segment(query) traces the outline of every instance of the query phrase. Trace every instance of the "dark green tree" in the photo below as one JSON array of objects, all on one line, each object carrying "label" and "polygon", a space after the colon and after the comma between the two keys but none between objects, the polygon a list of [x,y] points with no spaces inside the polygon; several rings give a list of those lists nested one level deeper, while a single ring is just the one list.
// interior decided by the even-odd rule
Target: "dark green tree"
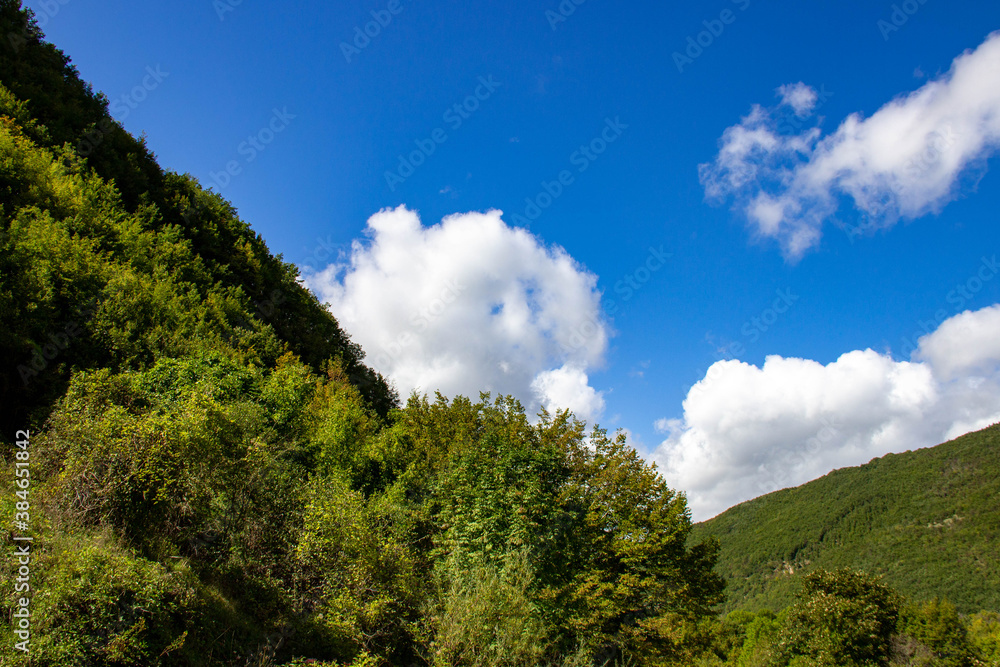
[{"label": "dark green tree", "polygon": [[808,664],[850,667],[863,667],[887,665],[891,659],[892,641],[900,614],[901,600],[897,593],[870,575],[848,569],[833,571],[818,570],[803,577],[800,597],[787,613],[777,648],[780,664]]},{"label": "dark green tree", "polygon": [[[955,607],[948,601],[935,598],[923,604],[905,607],[900,622],[900,632],[904,635],[898,643],[902,649],[908,646],[907,638],[911,638],[930,651],[932,664],[942,667],[970,667],[975,664],[974,653],[966,626],[959,616]],[[919,648],[915,648],[914,653],[919,652]]]}]

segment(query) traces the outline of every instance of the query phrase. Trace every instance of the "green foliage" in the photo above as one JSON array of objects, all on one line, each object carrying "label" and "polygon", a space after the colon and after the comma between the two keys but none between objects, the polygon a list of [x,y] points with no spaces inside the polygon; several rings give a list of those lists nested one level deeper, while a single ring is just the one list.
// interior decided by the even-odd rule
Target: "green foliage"
[{"label": "green foliage", "polygon": [[315,610],[315,622],[322,625],[336,644],[338,653],[355,656],[368,652],[385,655],[404,650],[408,641],[407,626],[413,621],[423,585],[418,573],[416,559],[406,544],[406,518],[399,515],[398,508],[377,498],[366,499],[337,476],[317,476],[307,489],[303,529],[295,552],[301,601],[306,607]]},{"label": "green foliage", "polygon": [[[350,601],[358,610],[350,619],[351,638],[381,650],[402,639],[400,633],[387,640],[372,629],[382,623],[398,627],[405,615],[381,599],[367,599],[371,581],[363,581],[347,595],[338,586],[329,553],[345,545],[330,545],[320,539],[332,530],[313,494],[333,503],[359,496],[347,487],[334,486],[310,466],[304,448],[312,426],[306,416],[313,393],[343,379],[320,380],[293,359],[285,358],[270,372],[243,366],[225,356],[212,353],[181,359],[163,359],[148,371],[116,374],[103,370],[75,375],[44,429],[33,441],[39,496],[56,535],[82,534],[95,530],[111,530],[110,543],[127,544],[151,561],[190,563],[195,574],[200,622],[216,629],[214,637],[230,636],[228,648],[211,648],[225,665],[241,655],[272,659],[280,647],[287,651],[308,647],[327,657],[356,656],[356,644],[339,643],[323,613]],[[368,522],[350,526],[349,537],[383,537],[354,552],[345,567],[383,577],[391,576],[390,555],[402,557],[404,572],[391,577],[402,600],[410,600],[416,591],[405,547],[390,547],[396,533],[387,534],[380,526],[404,527],[393,504],[368,500],[366,513],[346,514]],[[281,633],[299,627],[294,642]]]},{"label": "green foliage", "polygon": [[780,628],[780,624],[776,619],[759,616],[746,628],[746,640],[743,645],[735,663],[739,667],[756,667],[769,664],[774,658],[777,638]]},{"label": "green foliage", "polygon": [[901,600],[893,590],[864,573],[843,569],[833,572],[818,570],[802,578],[803,588],[798,600],[785,617],[777,647],[779,664],[811,664],[852,667],[887,665],[891,656],[893,636],[899,616]]},{"label": "green foliage", "polygon": [[[159,564],[135,556],[117,547],[112,539],[97,536],[59,537],[50,543],[34,545],[32,616],[33,620],[30,662],[6,640],[0,648],[0,660],[6,665],[58,665],[62,667],[186,664],[174,661],[191,652],[197,630],[193,621],[200,612],[193,577],[183,569],[171,570]],[[7,604],[12,606],[14,569],[4,558],[1,580]],[[13,633],[5,613],[0,628],[5,636],[12,637]]]},{"label": "green foliage", "polygon": [[523,553],[511,552],[502,567],[491,564],[479,564],[464,570],[448,570],[431,607],[424,613],[425,659],[433,667],[447,667],[463,665],[480,665],[484,667],[510,667],[545,664],[554,661],[551,630],[542,621],[533,598],[533,567]]},{"label": "green foliage", "polygon": [[726,609],[742,608],[779,610],[792,601],[801,574],[817,568],[835,569],[849,567],[883,575],[885,582],[914,600],[948,597],[961,613],[1000,609],[1000,516],[995,498],[1000,497],[1000,459],[995,455],[1000,442],[1000,425],[931,448],[882,457],[858,468],[841,469],[803,486],[772,493],[739,505],[692,529],[692,539],[701,541],[715,535],[720,544],[718,570],[728,581]]},{"label": "green foliage", "polygon": [[900,657],[909,659],[912,664],[919,664],[918,657],[920,653],[928,653],[928,664],[943,667],[969,667],[974,665],[974,650],[969,640],[968,630],[952,604],[947,601],[935,598],[921,605],[914,605],[905,609],[900,624],[900,631],[904,636],[900,638]]},{"label": "green foliage", "polygon": [[540,627],[549,628],[549,639],[557,654],[569,655],[585,644],[602,660],[627,654],[670,657],[689,642],[695,624],[719,599],[722,582],[711,571],[714,555],[713,544],[684,547],[691,524],[685,498],[667,487],[660,476],[627,445],[622,434],[611,440],[596,427],[585,440],[582,425],[564,412],[554,417],[543,412],[539,424],[531,425],[516,400],[483,396],[481,402],[411,399],[394,424],[391,437],[380,441],[396,479],[390,492],[410,501],[418,525],[425,525],[434,547],[430,555],[447,582],[460,582],[467,571],[496,571],[499,581],[508,581],[510,562],[531,564],[529,591]]},{"label": "green foliage", "polygon": [[981,662],[991,666],[1000,666],[1000,613],[994,612],[980,612],[972,617],[969,626],[969,638],[974,650],[978,653]]},{"label": "green foliage", "polygon": [[568,471],[562,453],[551,444],[542,442],[538,432],[529,426],[519,405],[499,401],[493,406],[481,405],[481,436],[470,442],[465,442],[453,453],[451,463],[438,478],[434,494],[441,504],[436,519],[442,531],[438,537],[438,553],[447,558],[449,568],[464,570],[479,564],[497,564],[510,550],[531,549],[534,562],[553,552],[549,540],[557,537],[559,508],[557,502],[558,487],[566,480]]},{"label": "green foliage", "polygon": [[[38,602],[46,639],[41,654],[50,664],[115,664],[264,665],[322,660],[361,665],[413,663],[424,650],[439,664],[603,663],[628,656],[690,656],[723,584],[713,572],[714,542],[685,547],[691,524],[685,501],[625,444],[562,413],[533,424],[515,399],[412,398],[403,410],[384,378],[362,364],[363,353],[316,298],[300,285],[296,268],[273,255],[229,203],[188,176],[162,171],[151,152],[110,117],[106,98],[89,89],[63,54],[47,42],[19,2],[0,2],[0,111],[0,356],[11,370],[0,381],[0,431],[32,426],[34,509],[47,555],[39,565],[51,603]],[[116,618],[109,601],[117,596],[125,606]]]},{"label": "green foliage", "polygon": [[66,527],[110,525],[124,535],[133,536],[137,546],[154,555],[165,544],[150,541],[166,540],[175,549],[198,552],[198,541],[215,532],[216,506],[224,501],[228,484],[241,472],[239,463],[247,453],[239,430],[219,403],[204,395],[193,392],[164,411],[152,407],[150,398],[137,389],[133,377],[100,371],[76,376],[52,418],[45,438],[39,442],[39,454],[50,477],[49,493],[66,518]]},{"label": "green foliage", "polygon": [[260,402],[271,417],[272,426],[278,434],[286,436],[293,432],[302,431],[305,408],[315,389],[315,379],[307,368],[288,355],[278,360],[277,369],[267,377],[261,391]]},{"label": "green foliage", "polygon": [[103,179],[118,182],[131,211],[142,199],[144,193],[157,192],[162,185],[162,174],[144,143],[131,137],[108,114],[106,97],[93,93],[89,84],[82,81],[66,56],[52,45],[43,41],[43,36],[28,12],[24,11],[17,0],[4,0],[0,5],[0,26],[3,38],[0,42],[0,79],[18,99],[25,101],[32,116],[44,129],[37,132],[36,139],[43,139],[51,146],[71,145],[86,155]]},{"label": "green foliage", "polygon": [[766,610],[756,614],[740,609],[729,614],[723,623],[725,642],[719,654],[730,657],[727,663],[740,667],[763,667],[773,664],[776,658],[776,644],[782,625],[781,621],[772,613]]},{"label": "green foliage", "polygon": [[596,429],[587,448],[583,448],[568,498],[584,501],[583,558],[569,589],[570,606],[576,610],[569,620],[580,637],[636,655],[676,657],[682,654],[695,620],[708,614],[711,607],[721,601],[722,580],[712,570],[715,560],[715,543],[709,542],[685,548],[691,525],[685,497],[668,488],[662,478],[626,444],[623,433],[612,440]]},{"label": "green foliage", "polygon": [[382,421],[368,409],[360,392],[347,382],[347,378],[340,364],[332,364],[327,371],[329,381],[318,386],[310,404],[299,401],[300,408],[308,405],[305,418],[310,421],[310,436],[308,446],[311,459],[321,474],[329,474],[336,470],[346,470],[352,486],[368,493],[385,488],[388,484],[386,456],[375,441],[383,425]]},{"label": "green foliage", "polygon": [[860,572],[845,569],[834,572],[819,570],[801,579],[803,585],[796,603],[776,615],[768,610],[757,612],[736,609],[720,621],[705,620],[703,649],[686,663],[702,667],[735,666],[783,667],[807,665],[891,665],[895,667],[946,667],[950,665],[997,665],[995,651],[1000,623],[995,613],[983,612],[971,618],[963,618],[949,602],[935,599],[922,604],[910,603],[875,578]]}]

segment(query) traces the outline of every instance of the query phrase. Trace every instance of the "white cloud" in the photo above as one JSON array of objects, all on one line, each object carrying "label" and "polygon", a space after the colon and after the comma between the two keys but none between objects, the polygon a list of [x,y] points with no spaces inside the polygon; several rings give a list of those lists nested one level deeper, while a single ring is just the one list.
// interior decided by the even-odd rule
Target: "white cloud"
[{"label": "white cloud", "polygon": [[816,91],[802,82],[784,85],[779,87],[776,92],[781,98],[781,103],[790,106],[798,116],[804,117],[810,114],[815,107],[818,99],[818,95]]},{"label": "white cloud", "polygon": [[574,409],[581,418],[595,419],[604,407],[602,394],[588,385],[587,369],[602,365],[610,332],[601,312],[597,276],[587,271],[559,246],[549,247],[526,230],[506,226],[499,211],[453,215],[430,227],[423,227],[416,213],[402,207],[380,211],[368,220],[368,242],[354,242],[349,260],[305,276],[305,283],[328,304],[340,323],[367,352],[366,362],[392,379],[404,398],[413,390],[423,393],[463,394],[477,399],[480,390],[517,396],[531,411],[541,406]]},{"label": "white cloud", "polygon": [[943,322],[936,331],[920,340],[918,350],[914,356],[929,363],[939,377],[950,379],[988,368],[1000,358],[1000,304],[975,312],[966,311]]},{"label": "white cloud", "polygon": [[[819,242],[823,223],[835,216],[843,199],[850,198],[857,210],[871,219],[868,227],[891,226],[900,218],[916,218],[939,210],[959,194],[958,179],[969,172],[983,172],[985,160],[1000,148],[1000,32],[992,33],[981,46],[956,58],[949,73],[893,100],[866,119],[856,112],[845,119],[834,133],[824,137],[817,126],[798,131],[778,124],[779,109],[755,106],[742,121],[724,132],[715,162],[698,166],[707,199],[720,201],[732,196],[756,233],[779,240],[787,257],[794,259]],[[815,91],[800,83],[778,88],[778,95],[801,116],[811,114],[817,103]]]},{"label": "white cloud", "polygon": [[683,419],[657,421],[657,428],[669,435],[652,456],[671,485],[687,492],[695,519],[704,520],[737,503],[780,488],[802,484],[839,467],[859,465],[884,454],[930,446],[1000,421],[1000,350],[996,333],[1000,328],[1000,304],[979,311],[962,313],[942,323],[936,331],[922,338],[910,361],[894,361],[890,356],[869,350],[848,352],[827,366],[811,360],[770,356],[760,368],[735,360],[717,362],[686,396]]},{"label": "white cloud", "polygon": [[592,422],[603,413],[605,406],[604,396],[589,385],[588,376],[583,370],[569,366],[564,366],[560,368],[539,373],[532,382],[531,387],[538,401],[551,412],[562,408],[569,409],[578,417]]}]

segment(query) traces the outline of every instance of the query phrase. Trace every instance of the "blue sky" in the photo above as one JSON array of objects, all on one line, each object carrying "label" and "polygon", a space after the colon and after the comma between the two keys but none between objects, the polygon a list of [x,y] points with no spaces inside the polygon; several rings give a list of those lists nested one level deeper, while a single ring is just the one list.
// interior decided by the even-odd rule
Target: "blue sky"
[{"label": "blue sky", "polygon": [[[839,376],[829,366],[848,353],[872,350],[871,364],[843,377],[846,394],[865,397],[864,378],[883,366],[892,394],[930,382],[928,393],[953,398],[950,381],[989,395],[994,377],[979,358],[964,375],[943,375],[958,347],[941,332],[933,380],[916,377],[894,386],[917,338],[965,310],[983,314],[953,340],[990,330],[989,307],[1000,301],[1000,279],[987,279],[967,298],[955,295],[1000,248],[1000,190],[989,115],[936,125],[958,130],[931,147],[925,175],[947,185],[947,194],[926,202],[900,196],[889,212],[867,208],[841,179],[814,186],[825,152],[810,146],[815,169],[803,168],[800,186],[780,182],[800,153],[776,150],[739,162],[768,183],[732,184],[733,168],[718,161],[727,128],[755,129],[754,120],[742,122],[755,104],[771,110],[765,125],[778,137],[831,136],[852,113],[869,119],[891,101],[947,76],[955,58],[982,45],[1000,25],[1000,4],[983,1],[809,3],[753,0],[621,4],[598,0],[554,0],[515,3],[303,2],[293,6],[249,0],[28,1],[48,38],[69,55],[85,79],[107,94],[127,130],[145,137],[163,166],[214,185],[285,260],[315,267],[317,290],[368,322],[391,322],[372,295],[419,281],[419,277],[367,275],[360,266],[379,266],[372,239],[408,238],[394,258],[403,263],[408,242],[436,267],[433,251],[490,253],[490,245],[462,244],[460,225],[427,235],[445,216],[500,209],[506,226],[523,224],[527,198],[535,199],[567,172],[560,194],[529,224],[538,248],[482,220],[512,259],[497,265],[455,303],[525,280],[565,304],[591,289],[578,276],[593,275],[604,302],[600,336],[574,357],[541,343],[521,362],[527,376],[561,368],[584,372],[593,414],[606,428],[627,428],[640,451],[665,467],[668,480],[690,492],[696,518],[705,518],[738,500],[891,451],[935,444],[942,437],[1000,414],[1000,405],[987,401],[959,420],[939,414],[969,403],[933,399],[938,421],[909,433],[907,413],[891,406],[855,429],[846,404],[824,394],[802,407],[761,385],[771,375],[736,377],[740,362],[762,369],[767,355],[816,363],[820,376],[783,376],[789,394],[810,394],[796,383],[818,382],[823,392]],[[811,208],[810,222],[786,217],[775,231],[748,215],[746,204],[762,191]],[[490,385],[489,371],[475,365],[421,375],[410,358],[410,377],[444,377]],[[349,252],[355,239],[367,239],[355,265],[326,271],[326,247]],[[818,95],[798,110],[777,95],[778,87],[802,82]],[[400,212],[377,231],[366,222],[380,210],[402,206],[420,216],[422,233]],[[719,430],[741,415],[770,436],[740,438]],[[437,349],[421,327],[400,355],[416,355]],[[701,380],[717,412],[683,401]],[[520,392],[527,403],[565,376],[550,375]],[[422,146],[435,148],[411,174],[399,161]],[[804,250],[791,249],[791,229],[817,230]],[[712,202],[701,164],[727,184]],[[559,245],[578,265],[570,278],[556,259],[551,248]],[[877,228],[853,238],[835,224],[862,225],[871,218]],[[537,272],[525,262],[540,247],[552,267]],[[996,67],[979,72],[983,88],[1000,88]],[[352,42],[368,23],[381,18],[375,37]],[[967,159],[950,172],[937,173],[956,151]],[[162,80],[135,96],[149,68]],[[692,471],[723,459],[729,462],[704,478]],[[733,476],[750,481],[737,492],[722,493]],[[479,335],[472,323],[464,333],[472,355]],[[718,384],[707,382],[708,368],[721,359]],[[650,247],[670,257],[649,265]],[[755,405],[745,391],[773,398]],[[917,179],[912,185],[924,193],[934,184]],[[629,276],[639,285],[625,301]],[[219,178],[231,161],[239,173]],[[950,104],[970,108],[956,92]],[[437,295],[438,282],[419,293]]]}]

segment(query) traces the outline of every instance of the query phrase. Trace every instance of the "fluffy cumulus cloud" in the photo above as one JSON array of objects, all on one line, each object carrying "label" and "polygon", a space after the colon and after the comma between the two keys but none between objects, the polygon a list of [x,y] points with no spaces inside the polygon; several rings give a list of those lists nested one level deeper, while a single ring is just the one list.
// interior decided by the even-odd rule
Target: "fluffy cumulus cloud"
[{"label": "fluffy cumulus cloud", "polygon": [[343,326],[367,352],[366,362],[390,378],[405,398],[412,391],[477,397],[480,390],[516,395],[529,408],[572,409],[579,417],[594,421],[605,407],[602,394],[589,385],[587,371],[602,364],[610,332],[602,317],[596,276],[583,268],[560,247],[548,247],[531,233],[505,224],[499,211],[453,215],[434,226],[424,227],[415,212],[401,208],[380,211],[368,221],[368,240],[355,242],[346,261],[305,276],[305,283],[327,304]]},{"label": "fluffy cumulus cloud", "polygon": [[[779,104],[771,109],[756,105],[740,123],[724,131],[716,161],[698,167],[708,201],[734,200],[756,233],[779,240],[787,257],[794,259],[819,242],[823,222],[834,219],[843,201],[850,201],[866,222],[852,227],[870,229],[890,226],[901,218],[914,218],[938,211],[958,194],[963,177],[982,173],[985,160],[1000,148],[1000,32],[992,33],[981,46],[956,58],[949,72],[907,95],[892,100],[867,119],[853,113],[831,134],[824,136],[818,126],[825,95],[800,83],[778,88]],[[789,108],[800,121],[790,123],[781,119]],[[813,119],[804,125],[801,118]]]},{"label": "fluffy cumulus cloud", "polygon": [[827,365],[804,359],[770,356],[760,368],[736,360],[718,361],[690,391],[683,405],[683,419],[656,422],[667,437],[653,455],[671,486],[686,491],[696,520],[706,519],[739,502],[782,488],[801,484],[840,467],[858,465],[885,454],[930,446],[1000,421],[1000,304],[974,312],[964,312],[943,322],[936,331],[923,337],[909,361],[895,361],[893,357],[870,350],[848,352]]},{"label": "fluffy cumulus cloud", "polygon": [[933,335],[922,339],[916,356],[932,365],[940,377],[950,379],[989,369],[989,365],[996,359],[1000,358],[1000,306],[996,306],[976,312],[965,312],[949,319],[942,323]]},{"label": "fluffy cumulus cloud", "polygon": [[548,410],[569,409],[578,415],[594,416],[602,414],[605,406],[603,395],[589,385],[586,373],[581,369],[568,366],[564,366],[560,368],[539,373],[532,382],[531,387],[540,403]]}]

